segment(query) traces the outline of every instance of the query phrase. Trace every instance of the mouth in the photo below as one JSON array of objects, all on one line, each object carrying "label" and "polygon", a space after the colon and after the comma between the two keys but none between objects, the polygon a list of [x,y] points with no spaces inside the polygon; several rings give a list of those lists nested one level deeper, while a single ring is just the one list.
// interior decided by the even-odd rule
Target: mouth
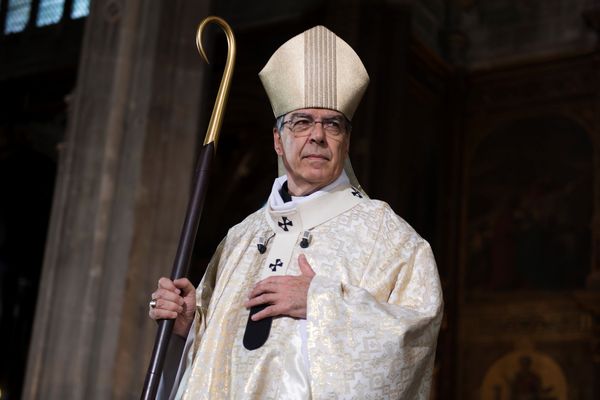
[{"label": "mouth", "polygon": [[302,157],[303,159],[316,160],[320,160],[329,161],[329,159],[327,156],[319,154],[307,154]]}]

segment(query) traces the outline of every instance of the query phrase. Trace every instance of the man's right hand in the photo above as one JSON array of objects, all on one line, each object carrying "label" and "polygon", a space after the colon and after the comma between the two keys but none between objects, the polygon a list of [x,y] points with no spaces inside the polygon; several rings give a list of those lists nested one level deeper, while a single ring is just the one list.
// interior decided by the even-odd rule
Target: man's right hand
[{"label": "man's right hand", "polygon": [[150,308],[149,313],[150,318],[155,320],[168,319],[175,319],[173,332],[182,338],[186,338],[194,318],[196,306],[196,299],[195,288],[187,278],[181,278],[174,281],[164,277],[158,280],[158,287],[156,291],[152,293],[151,299],[156,300],[156,304],[155,308]]}]

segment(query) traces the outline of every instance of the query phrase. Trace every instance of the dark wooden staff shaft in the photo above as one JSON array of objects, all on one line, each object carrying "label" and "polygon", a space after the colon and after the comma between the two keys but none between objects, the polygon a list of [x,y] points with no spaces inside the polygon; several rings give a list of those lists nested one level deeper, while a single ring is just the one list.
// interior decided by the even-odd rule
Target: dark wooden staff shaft
[{"label": "dark wooden staff shaft", "polygon": [[[192,252],[204,203],[208,187],[210,173],[215,151],[215,142],[203,145],[198,158],[194,181],[194,186],[188,206],[184,223],[171,275],[172,280],[187,276]],[[144,387],[141,399],[146,400],[154,400],[156,396],[170,338],[175,320],[160,320],[153,351],[145,380]]]},{"label": "dark wooden staff shaft", "polygon": [[[187,275],[192,252],[207,191],[212,162],[215,152],[233,73],[236,55],[236,48],[234,35],[232,29],[222,18],[215,16],[209,16],[200,22],[196,36],[196,44],[199,52],[203,59],[208,62],[202,43],[203,29],[210,24],[215,24],[221,27],[226,36],[228,45],[227,61],[215,102],[215,104],[207,130],[203,147],[200,151],[194,176],[194,184],[183,227],[171,275],[172,280],[178,279]],[[146,376],[141,399],[146,400],[154,400],[156,396],[168,346],[175,320],[160,320],[159,326],[149,368]]]}]

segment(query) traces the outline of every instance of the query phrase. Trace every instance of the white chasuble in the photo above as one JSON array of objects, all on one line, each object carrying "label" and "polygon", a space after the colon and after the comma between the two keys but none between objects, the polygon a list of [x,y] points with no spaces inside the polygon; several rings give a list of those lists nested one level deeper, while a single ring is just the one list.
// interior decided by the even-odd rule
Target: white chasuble
[{"label": "white chasuble", "polygon": [[[190,336],[193,340],[184,362],[185,370],[175,398],[197,399],[428,399],[436,341],[442,313],[442,293],[433,255],[428,244],[385,203],[369,199],[345,182],[326,192],[287,207],[273,207],[271,202],[231,229],[219,246],[197,291],[197,314]],[[255,284],[272,275],[299,275],[298,257],[303,253],[316,274],[308,288],[307,321],[286,317],[273,318],[270,334],[264,345],[254,350],[247,350],[242,344],[249,313],[243,305]],[[265,253],[258,252],[257,245],[262,238],[268,238]],[[300,247],[304,232],[310,232],[308,247]]]}]

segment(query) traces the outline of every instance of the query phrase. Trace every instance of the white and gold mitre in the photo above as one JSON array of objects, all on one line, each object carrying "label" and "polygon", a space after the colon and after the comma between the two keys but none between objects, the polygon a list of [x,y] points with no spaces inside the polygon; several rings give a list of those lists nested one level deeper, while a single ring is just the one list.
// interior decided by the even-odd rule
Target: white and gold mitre
[{"label": "white and gold mitre", "polygon": [[369,82],[369,76],[359,57],[347,43],[323,26],[316,26],[292,38],[282,45],[271,57],[259,74],[260,78],[270,100],[275,117],[281,116],[291,111],[304,108],[325,108],[339,111],[351,120]]}]

